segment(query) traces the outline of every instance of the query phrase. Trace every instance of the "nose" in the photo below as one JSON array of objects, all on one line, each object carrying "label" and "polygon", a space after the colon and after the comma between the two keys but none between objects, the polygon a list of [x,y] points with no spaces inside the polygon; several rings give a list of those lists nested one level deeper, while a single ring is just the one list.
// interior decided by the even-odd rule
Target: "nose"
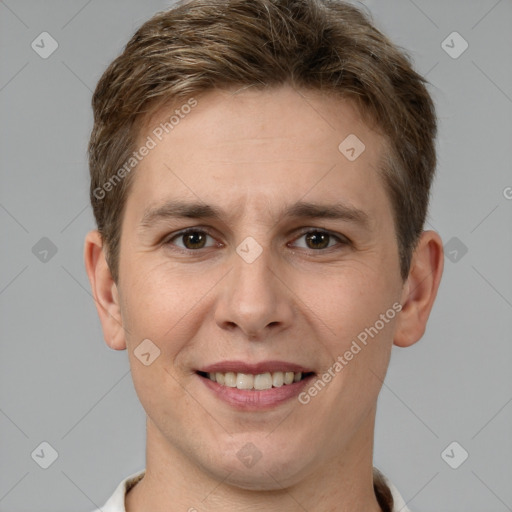
[{"label": "nose", "polygon": [[245,259],[236,252],[232,255],[233,265],[232,269],[220,284],[221,288],[216,306],[215,319],[218,326],[227,331],[234,332],[238,329],[249,341],[263,341],[292,325],[294,312],[293,301],[293,293],[286,284],[282,266],[280,267],[277,255],[273,256],[268,248],[263,248],[261,254],[253,261]]}]

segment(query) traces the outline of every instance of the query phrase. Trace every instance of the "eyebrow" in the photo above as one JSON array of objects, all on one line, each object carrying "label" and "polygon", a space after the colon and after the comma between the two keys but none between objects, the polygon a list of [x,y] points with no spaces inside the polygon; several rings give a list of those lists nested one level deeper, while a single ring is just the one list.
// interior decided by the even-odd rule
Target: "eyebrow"
[{"label": "eyebrow", "polygon": [[[365,211],[344,203],[326,204],[320,204],[309,202],[300,201],[294,204],[284,208],[281,213],[281,217],[288,218],[331,219],[349,221],[354,223],[365,229],[370,229],[370,217]],[[182,218],[209,219],[223,220],[229,217],[228,213],[217,207],[199,202],[188,202],[180,200],[170,200],[159,206],[147,208],[139,224],[141,228],[149,228],[156,222],[168,219]]]}]

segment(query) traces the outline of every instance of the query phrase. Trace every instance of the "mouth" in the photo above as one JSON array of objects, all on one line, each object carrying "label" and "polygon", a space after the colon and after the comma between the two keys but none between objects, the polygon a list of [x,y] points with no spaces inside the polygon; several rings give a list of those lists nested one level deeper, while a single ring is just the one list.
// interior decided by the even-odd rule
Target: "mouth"
[{"label": "mouth", "polygon": [[314,372],[308,372],[278,371],[255,374],[239,372],[207,372],[197,371],[198,375],[211,381],[215,382],[224,387],[235,388],[239,390],[261,391],[284,386],[288,386],[306,379],[314,374]]},{"label": "mouth", "polygon": [[294,364],[276,361],[270,361],[254,364],[248,364],[241,361],[232,361],[214,364],[195,372],[209,391],[213,392],[213,396],[236,409],[247,411],[261,411],[273,408],[297,396],[310,380],[317,374],[304,367]]}]

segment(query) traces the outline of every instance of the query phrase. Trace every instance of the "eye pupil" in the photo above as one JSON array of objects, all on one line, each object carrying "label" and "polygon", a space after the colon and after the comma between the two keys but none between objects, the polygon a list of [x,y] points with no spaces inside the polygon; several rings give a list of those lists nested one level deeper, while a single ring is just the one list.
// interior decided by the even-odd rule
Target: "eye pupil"
[{"label": "eye pupil", "polygon": [[[314,249],[322,249],[328,246],[329,240],[330,235],[326,233],[316,232],[311,232],[306,235],[306,242],[308,245],[311,241],[313,243]],[[320,243],[321,245],[320,247],[316,244]]]},{"label": "eye pupil", "polygon": [[[210,235],[206,232],[201,230],[192,230],[188,231],[185,231],[175,237],[176,238],[180,238],[185,249],[192,250],[199,250],[208,247],[206,244],[207,239]],[[305,244],[309,249],[320,250],[329,248],[333,235],[322,230],[310,230],[302,235],[305,239]],[[172,240],[168,243],[172,244]],[[341,245],[347,245],[343,243],[343,241]]]},{"label": "eye pupil", "polygon": [[184,244],[187,248],[192,249],[202,248],[204,245],[206,237],[203,233],[197,232],[193,232],[191,233],[186,233],[183,237]]}]

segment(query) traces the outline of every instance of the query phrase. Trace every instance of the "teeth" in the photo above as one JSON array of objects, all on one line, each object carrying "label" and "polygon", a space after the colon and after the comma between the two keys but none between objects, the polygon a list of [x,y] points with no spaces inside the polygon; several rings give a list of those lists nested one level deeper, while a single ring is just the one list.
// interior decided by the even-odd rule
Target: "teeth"
[{"label": "teeth", "polygon": [[256,375],[230,372],[222,373],[223,372],[207,373],[209,379],[224,386],[235,388],[242,390],[264,390],[291,384],[295,382],[299,382],[302,378],[302,372],[268,372]]},{"label": "teeth", "polygon": [[284,383],[284,376],[283,372],[274,372],[272,375],[272,383],[273,387],[281,387]]},{"label": "teeth", "polygon": [[237,375],[232,372],[228,372],[224,374],[224,377],[225,381],[224,385],[230,387],[237,387]]},{"label": "teeth", "polygon": [[259,374],[254,377],[254,389],[259,390],[270,389],[272,386],[272,375],[269,373],[265,373],[263,374]]},{"label": "teeth", "polygon": [[236,387],[241,390],[246,389],[246,390],[251,389],[253,388],[254,380],[254,376],[249,374],[237,373],[236,382]]},{"label": "teeth", "polygon": [[288,385],[292,383],[294,379],[294,372],[286,372],[284,375],[284,383]]}]

